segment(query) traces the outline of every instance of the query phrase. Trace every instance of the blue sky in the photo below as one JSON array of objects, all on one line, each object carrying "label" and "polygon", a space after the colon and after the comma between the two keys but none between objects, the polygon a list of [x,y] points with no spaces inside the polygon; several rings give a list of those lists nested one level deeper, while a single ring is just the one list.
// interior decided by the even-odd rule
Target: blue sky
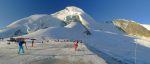
[{"label": "blue sky", "polygon": [[140,23],[149,24],[150,24],[150,3],[149,5],[150,0],[0,0],[0,28],[4,27],[9,24],[19,19],[35,14],[50,14],[63,9],[67,6],[76,6],[81,8],[87,13],[92,16],[95,20],[99,22],[103,21],[107,21],[115,19],[127,19],[136,21]]}]

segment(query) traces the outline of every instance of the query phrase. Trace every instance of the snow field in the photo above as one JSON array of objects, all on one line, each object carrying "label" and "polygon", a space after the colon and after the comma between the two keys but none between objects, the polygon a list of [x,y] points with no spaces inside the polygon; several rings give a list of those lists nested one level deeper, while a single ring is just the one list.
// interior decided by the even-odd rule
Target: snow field
[{"label": "snow field", "polygon": [[[12,43],[9,45],[6,44],[6,41],[3,42],[5,43],[1,43],[0,48],[0,64],[64,64],[62,63],[67,64],[106,64],[106,63],[103,59],[99,57],[95,54],[88,50],[84,44],[83,43],[81,47],[79,43],[79,51],[74,51],[74,48],[72,48],[72,42],[53,42],[55,41],[47,43],[46,42],[42,43],[35,43],[35,46],[33,47],[32,48],[30,43],[27,43],[28,49],[25,48],[25,54],[18,55],[17,52],[18,50],[17,45],[16,43]],[[63,47],[67,44],[71,45],[67,47]]]}]

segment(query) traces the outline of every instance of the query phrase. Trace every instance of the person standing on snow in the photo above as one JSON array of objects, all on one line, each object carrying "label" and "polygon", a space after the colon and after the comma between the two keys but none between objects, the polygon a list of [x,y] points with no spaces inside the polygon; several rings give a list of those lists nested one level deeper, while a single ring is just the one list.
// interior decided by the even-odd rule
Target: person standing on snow
[{"label": "person standing on snow", "polygon": [[75,51],[77,51],[78,45],[78,41],[79,40],[75,41],[74,45]]},{"label": "person standing on snow", "polygon": [[25,39],[19,39],[18,43],[19,47],[19,49],[18,54],[20,54],[21,50],[23,54],[24,53],[24,49],[23,44],[27,45],[25,44],[27,43],[23,40]]}]

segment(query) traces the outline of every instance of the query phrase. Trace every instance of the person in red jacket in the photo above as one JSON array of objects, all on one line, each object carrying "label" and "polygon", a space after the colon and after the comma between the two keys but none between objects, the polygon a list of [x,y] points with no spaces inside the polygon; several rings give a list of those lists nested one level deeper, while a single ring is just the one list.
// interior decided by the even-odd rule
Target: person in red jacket
[{"label": "person in red jacket", "polygon": [[74,42],[74,46],[76,52],[77,51],[78,45],[78,40]]}]

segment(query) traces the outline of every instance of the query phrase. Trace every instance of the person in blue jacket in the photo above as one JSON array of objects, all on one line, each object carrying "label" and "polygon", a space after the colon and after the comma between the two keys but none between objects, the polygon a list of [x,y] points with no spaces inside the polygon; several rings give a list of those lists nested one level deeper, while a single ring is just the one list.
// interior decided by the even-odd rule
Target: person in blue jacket
[{"label": "person in blue jacket", "polygon": [[25,39],[21,39],[18,41],[19,49],[18,54],[20,54],[20,52],[24,53],[24,49],[23,44],[27,43],[23,40]]}]

